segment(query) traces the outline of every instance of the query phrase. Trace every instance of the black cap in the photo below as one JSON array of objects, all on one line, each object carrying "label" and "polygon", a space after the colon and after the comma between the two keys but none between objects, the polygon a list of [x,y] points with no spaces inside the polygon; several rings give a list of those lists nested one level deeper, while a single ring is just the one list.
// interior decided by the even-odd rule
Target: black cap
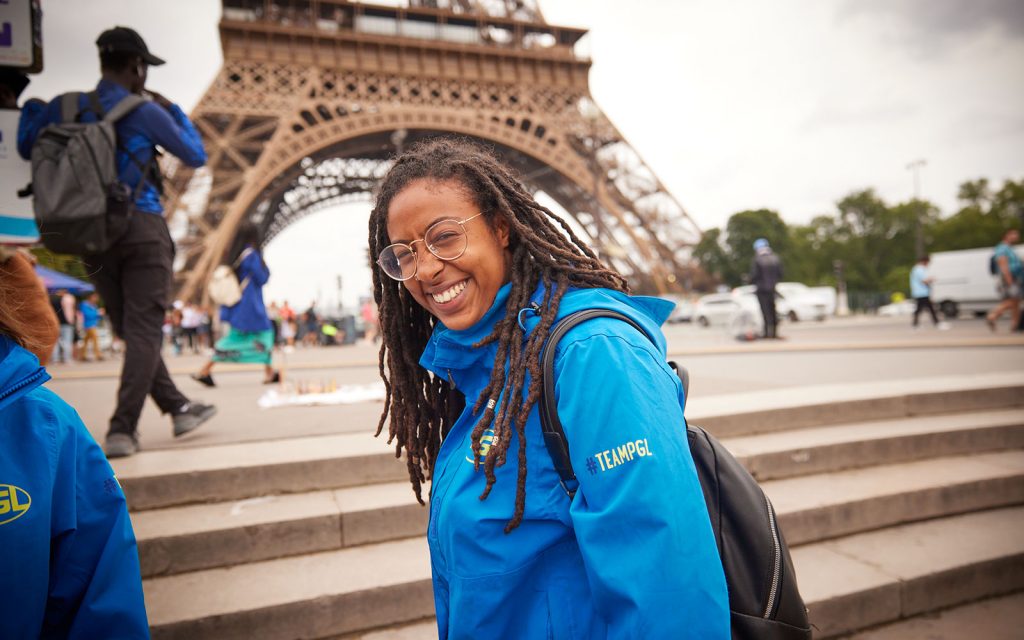
[{"label": "black cap", "polygon": [[95,42],[101,53],[112,52],[124,52],[138,54],[147,65],[156,66],[164,64],[164,60],[150,53],[147,46],[141,36],[131,28],[121,26],[117,26],[102,33]]},{"label": "black cap", "polygon": [[17,99],[30,82],[29,77],[25,74],[15,69],[6,67],[0,67],[0,84],[9,88]]}]

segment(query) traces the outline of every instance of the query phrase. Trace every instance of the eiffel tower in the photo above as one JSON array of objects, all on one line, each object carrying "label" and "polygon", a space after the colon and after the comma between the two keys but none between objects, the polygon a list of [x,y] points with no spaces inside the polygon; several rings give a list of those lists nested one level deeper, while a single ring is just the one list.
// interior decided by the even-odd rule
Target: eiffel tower
[{"label": "eiffel tower", "polygon": [[628,277],[638,292],[678,291],[682,277],[691,270],[690,250],[700,237],[700,229],[594,102],[587,83],[591,60],[580,51],[586,30],[548,24],[533,0],[409,0],[399,6],[337,0],[223,0],[219,28],[225,62],[191,115],[203,137],[210,158],[206,167],[195,171],[168,161],[169,222],[178,245],[175,280],[181,299],[201,298],[206,280],[233,244],[239,224],[247,218],[259,226],[264,245],[290,224],[315,211],[350,201],[368,200],[394,154],[417,140],[442,133],[458,134],[484,141],[519,172],[528,188],[546,194],[567,212],[578,229],[605,261]]}]

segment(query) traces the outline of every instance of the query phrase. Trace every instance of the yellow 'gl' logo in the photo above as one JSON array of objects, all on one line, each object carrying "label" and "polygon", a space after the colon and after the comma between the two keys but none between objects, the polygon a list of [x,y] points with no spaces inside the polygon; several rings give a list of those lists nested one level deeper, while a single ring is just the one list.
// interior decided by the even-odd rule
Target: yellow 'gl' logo
[{"label": "yellow 'gl' logo", "polygon": [[[486,429],[481,438],[480,456],[482,461],[487,454],[494,442],[494,433],[493,429]],[[469,462],[474,463],[475,461],[473,455],[468,455],[465,459]]]},{"label": "yellow 'gl' logo", "polygon": [[0,525],[6,524],[15,520],[23,515],[28,511],[31,505],[31,497],[24,489],[11,485],[0,484]]}]

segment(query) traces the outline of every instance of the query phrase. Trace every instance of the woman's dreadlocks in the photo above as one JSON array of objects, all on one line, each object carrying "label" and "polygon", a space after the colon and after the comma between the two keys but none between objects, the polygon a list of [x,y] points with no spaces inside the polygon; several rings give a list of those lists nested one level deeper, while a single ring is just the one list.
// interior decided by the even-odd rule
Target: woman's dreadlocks
[{"label": "woman's dreadlocks", "polygon": [[[496,341],[497,351],[490,381],[475,401],[473,415],[484,409],[471,435],[477,468],[483,464],[487,484],[480,498],[487,498],[495,481],[494,468],[505,464],[513,428],[518,436],[518,476],[514,515],[505,528],[506,534],[519,525],[525,510],[526,456],[525,424],[530,410],[539,398],[542,385],[539,357],[562,298],[569,286],[588,288],[602,287],[628,293],[626,279],[603,265],[592,250],[558,216],[539,204],[504,165],[484,148],[462,139],[437,138],[419,143],[398,158],[382,182],[369,223],[370,256],[375,256],[391,242],[387,233],[387,216],[392,200],[412,182],[423,179],[460,184],[492,227],[496,215],[504,218],[510,227],[511,289],[506,308],[512,311],[528,307],[531,297],[542,283],[546,290],[539,310],[540,322],[526,340],[513,311],[496,324],[492,333],[473,346],[479,348]],[[374,298],[378,306],[383,340],[379,352],[379,370],[386,389],[385,406],[376,431],[378,436],[390,414],[389,443],[395,442],[397,458],[405,447],[410,480],[418,500],[422,505],[421,486],[433,469],[442,437],[461,414],[466,400],[449,382],[430,374],[417,363],[435,326],[435,319],[413,299],[402,283],[381,275],[378,269],[373,269]],[[481,457],[481,438],[488,428],[493,429],[493,444]],[[524,390],[526,372],[530,373],[530,386]]]}]

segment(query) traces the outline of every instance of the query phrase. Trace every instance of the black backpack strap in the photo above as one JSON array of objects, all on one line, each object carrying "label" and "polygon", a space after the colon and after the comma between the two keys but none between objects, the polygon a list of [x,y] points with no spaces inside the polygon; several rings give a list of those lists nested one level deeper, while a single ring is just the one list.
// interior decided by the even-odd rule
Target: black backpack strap
[{"label": "black backpack strap", "polygon": [[[582,322],[598,317],[607,317],[627,322],[654,343],[656,341],[639,324],[626,315],[616,311],[605,309],[585,309],[568,315],[553,326],[541,353],[542,375],[543,381],[540,399],[538,403],[544,441],[555,468],[559,475],[561,484],[571,500],[575,494],[578,483],[571,462],[568,442],[557,413],[557,406],[555,402],[555,381],[554,370],[555,346],[567,332]],[[684,402],[683,409],[688,398],[689,376],[687,369],[672,361],[668,361],[669,366],[675,371],[681,382],[684,392]]]},{"label": "black backpack strap", "polygon": [[94,90],[86,94],[89,102],[89,108],[96,116],[98,120],[103,120],[106,114],[105,110],[103,108],[99,98],[98,92]]},{"label": "black backpack strap", "polygon": [[551,458],[560,477],[560,483],[571,499],[574,495],[578,485],[569,454],[569,445],[557,413],[557,406],[555,402],[555,381],[554,370],[555,346],[568,331],[583,322],[598,317],[607,317],[625,321],[649,338],[643,328],[629,317],[616,311],[605,309],[587,309],[572,313],[554,325],[542,350],[541,357],[543,383],[539,406],[543,437]]}]

